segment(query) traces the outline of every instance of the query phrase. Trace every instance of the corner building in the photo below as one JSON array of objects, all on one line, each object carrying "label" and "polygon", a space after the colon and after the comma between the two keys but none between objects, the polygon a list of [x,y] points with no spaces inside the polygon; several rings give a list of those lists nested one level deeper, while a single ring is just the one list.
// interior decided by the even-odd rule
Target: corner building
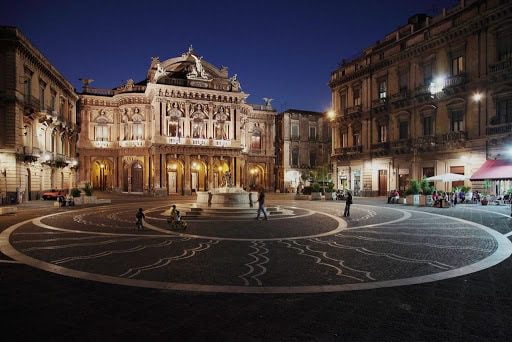
[{"label": "corner building", "polygon": [[[366,49],[353,60],[343,60],[339,68],[331,73],[332,104],[335,116],[331,123],[333,139],[332,160],[337,188],[352,188],[356,194],[367,196],[384,195],[392,189],[406,190],[411,179],[419,179],[450,172],[470,177],[486,160],[503,157],[512,143],[512,87],[511,80],[512,32],[512,5],[510,1],[495,0],[481,1],[462,0],[457,6],[443,10],[438,16],[414,15],[407,23]],[[435,184],[437,189],[450,190],[455,186],[469,185],[478,190],[482,190],[482,181],[471,181]]]},{"label": "corner building", "polygon": [[92,183],[94,188],[115,190],[130,193],[190,194],[195,191],[204,191],[222,186],[227,172],[231,174],[232,182],[237,186],[248,188],[262,187],[268,190],[274,188],[273,172],[275,161],[274,137],[275,133],[275,112],[270,105],[250,105],[245,102],[249,95],[243,92],[236,74],[229,77],[227,67],[218,68],[205,61],[190,48],[187,52],[178,57],[161,62],[158,58],[153,58],[145,80],[138,83],[128,80],[126,84],[114,89],[101,89],[90,87],[91,80],[84,80],[83,92],[79,97],[82,133],[79,140],[80,162],[80,181]]},{"label": "corner building", "polygon": [[77,172],[76,148],[79,130],[76,115],[76,104],[78,97],[73,87],[31,42],[17,28],[0,26],[0,203],[24,202],[39,199],[42,193],[51,189],[68,190],[76,185]]}]

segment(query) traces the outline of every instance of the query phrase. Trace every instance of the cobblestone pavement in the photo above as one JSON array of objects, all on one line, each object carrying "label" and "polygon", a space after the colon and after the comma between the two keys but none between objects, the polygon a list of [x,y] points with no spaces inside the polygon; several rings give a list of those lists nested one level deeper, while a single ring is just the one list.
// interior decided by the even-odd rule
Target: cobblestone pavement
[{"label": "cobblestone pavement", "polygon": [[512,230],[512,221],[504,208],[465,205],[450,209],[417,208],[382,204],[382,199],[370,200],[356,199],[350,218],[344,221],[339,218],[344,202],[275,201],[294,214],[264,221],[242,219],[238,221],[190,221],[187,231],[169,231],[161,212],[169,203],[156,200],[146,203],[148,218],[145,232],[136,232],[132,218],[139,203],[124,203],[75,211],[63,210],[43,216],[40,212],[15,225],[12,218],[6,224],[1,218],[3,260],[0,264],[0,279],[5,290],[2,300],[9,328],[21,337],[104,339],[140,338],[167,339],[174,337],[193,340],[216,337],[226,340],[404,340],[510,340],[509,322],[512,317],[510,241],[507,237]]}]

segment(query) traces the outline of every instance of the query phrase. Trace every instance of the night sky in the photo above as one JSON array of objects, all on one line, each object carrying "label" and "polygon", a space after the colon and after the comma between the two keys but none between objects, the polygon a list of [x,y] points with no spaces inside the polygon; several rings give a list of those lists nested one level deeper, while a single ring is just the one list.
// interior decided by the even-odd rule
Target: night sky
[{"label": "night sky", "polygon": [[124,1],[120,2],[100,1],[3,1],[0,5],[0,25],[18,26],[29,39],[77,89],[81,89],[79,78],[93,78],[95,87],[111,88],[130,78],[139,81],[145,78],[152,56],[159,56],[162,61],[182,54],[191,43],[197,53],[216,66],[228,66],[230,75],[237,73],[244,92],[251,94],[248,103],[262,103],[261,97],[273,97],[276,110],[291,108],[322,111],[330,106],[330,91],[327,85],[330,73],[342,58],[351,57],[406,22],[408,17],[416,13],[438,11],[455,3],[450,0],[419,0],[297,1],[158,1]]}]

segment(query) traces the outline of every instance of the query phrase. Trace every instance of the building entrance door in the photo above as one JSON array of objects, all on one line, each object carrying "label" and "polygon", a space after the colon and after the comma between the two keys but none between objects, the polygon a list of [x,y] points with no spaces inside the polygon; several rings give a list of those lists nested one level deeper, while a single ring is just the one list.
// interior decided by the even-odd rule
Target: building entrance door
[{"label": "building entrance door", "polygon": [[143,168],[139,163],[135,163],[132,167],[131,182],[132,188],[132,192],[143,192]]},{"label": "building entrance door", "polygon": [[192,177],[191,181],[191,185],[192,191],[198,191],[198,180],[199,176],[198,172],[192,172],[191,177]]},{"label": "building entrance door", "polygon": [[168,172],[168,178],[169,194],[173,194],[177,193],[177,172],[175,171],[170,171],[172,172]]},{"label": "building entrance door", "polygon": [[388,191],[387,186],[387,170],[379,170],[379,179],[378,184],[379,192],[379,196],[386,196]]}]

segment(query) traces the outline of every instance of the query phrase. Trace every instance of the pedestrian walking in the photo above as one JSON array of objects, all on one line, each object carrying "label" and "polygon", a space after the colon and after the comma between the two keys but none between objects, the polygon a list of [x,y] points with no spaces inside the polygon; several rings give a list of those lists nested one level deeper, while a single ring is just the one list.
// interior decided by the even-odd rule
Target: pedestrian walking
[{"label": "pedestrian walking", "polygon": [[262,212],[263,212],[264,218],[265,220],[269,220],[268,219],[265,207],[264,206],[265,198],[265,194],[263,188],[261,188],[261,189],[258,196],[258,210],[256,220],[259,220],[260,214]]},{"label": "pedestrian walking", "polygon": [[352,195],[350,191],[347,192],[346,203],[345,208],[343,216],[345,217],[349,217],[350,215],[350,207],[352,204]]},{"label": "pedestrian walking", "polygon": [[139,208],[135,216],[136,216],[136,224],[137,230],[143,230],[143,219],[145,219],[145,215],[142,208]]}]

